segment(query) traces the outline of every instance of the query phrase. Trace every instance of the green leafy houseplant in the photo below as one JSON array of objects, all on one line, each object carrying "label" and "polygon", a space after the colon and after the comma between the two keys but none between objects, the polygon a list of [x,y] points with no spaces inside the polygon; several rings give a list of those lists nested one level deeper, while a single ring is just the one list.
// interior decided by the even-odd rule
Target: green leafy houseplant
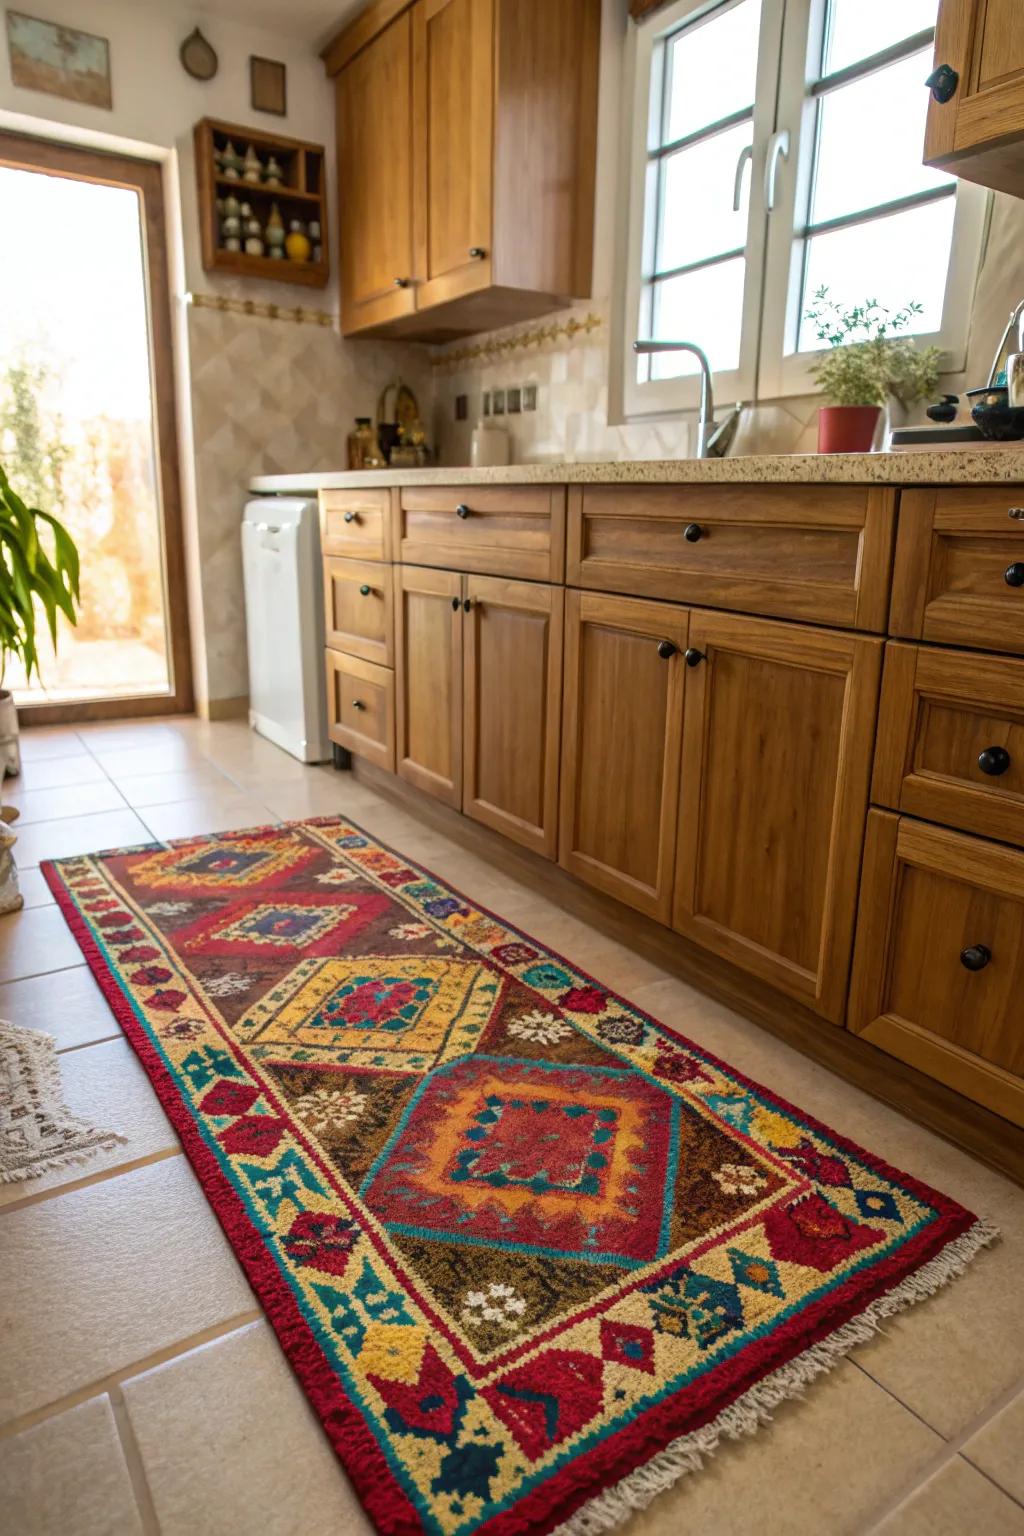
[{"label": "green leafy houseplant", "polygon": [[812,377],[833,406],[823,408],[819,420],[819,450],[824,451],[863,451],[870,448],[881,409],[893,398],[905,409],[937,392],[940,351],[939,347],[918,348],[910,335],[904,334],[922,312],[922,305],[913,301],[900,311],[890,311],[873,299],[851,307],[831,299],[827,286],[817,291],[805,317],[814,324],[816,336],[830,348],[811,368]]},{"label": "green leafy houseplant", "polygon": [[[63,613],[71,624],[76,623],[76,605],[79,599],[79,555],[68,530],[54,516],[37,508],[29,508],[14,491],[4,469],[0,465],[0,698],[4,697],[3,680],[9,658],[20,658],[27,678],[39,673],[36,602],[41,606],[52,643],[56,646],[58,613]],[[46,545],[52,543],[52,557]]]}]

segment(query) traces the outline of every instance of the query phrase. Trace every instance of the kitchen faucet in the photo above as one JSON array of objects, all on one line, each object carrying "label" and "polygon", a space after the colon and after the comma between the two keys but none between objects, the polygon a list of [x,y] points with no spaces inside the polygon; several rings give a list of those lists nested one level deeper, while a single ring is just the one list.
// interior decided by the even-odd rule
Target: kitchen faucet
[{"label": "kitchen faucet", "polygon": [[645,355],[682,351],[690,352],[697,358],[701,372],[701,381],[696,458],[703,459],[709,457],[710,438],[714,430],[714,403],[711,370],[706,354],[700,346],[688,341],[659,341],[637,340],[633,345],[634,352]]}]

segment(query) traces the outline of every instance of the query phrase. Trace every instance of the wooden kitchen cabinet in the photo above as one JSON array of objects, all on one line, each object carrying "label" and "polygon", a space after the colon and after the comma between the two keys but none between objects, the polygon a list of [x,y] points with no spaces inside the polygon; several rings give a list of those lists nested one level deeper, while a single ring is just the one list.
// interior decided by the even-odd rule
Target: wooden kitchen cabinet
[{"label": "wooden kitchen cabinet", "polygon": [[547,857],[556,857],[559,746],[560,742],[564,589],[554,586],[468,575],[464,580],[463,807],[466,814]]},{"label": "wooden kitchen cabinet", "polygon": [[395,768],[394,703],[394,675],[391,669],[328,648],[325,655],[326,665],[329,737],[333,743],[390,772]]},{"label": "wooden kitchen cabinet", "polygon": [[566,593],[565,675],[559,863],[571,873],[646,914],[667,923],[671,909],[676,830],[688,610],[674,605],[572,590]]},{"label": "wooden kitchen cabinet", "polygon": [[1019,0],[941,0],[936,29],[934,64],[945,71],[946,93],[938,81],[928,108],[924,163],[946,169],[965,179],[1018,196],[1024,195],[1024,7]]},{"label": "wooden kitchen cabinet", "polygon": [[694,609],[690,615],[687,688],[685,709],[673,926],[681,933],[837,1022],[842,1018],[852,942],[860,858],[869,787],[882,641]]},{"label": "wooden kitchen cabinet", "polygon": [[872,810],[869,816],[848,1024],[855,1033],[1019,1125],[1024,1125],[1024,1033],[1021,1029],[1021,999],[1024,994],[1024,852],[883,811]]},{"label": "wooden kitchen cabinet", "polygon": [[462,804],[462,576],[454,572],[401,566],[395,568],[396,721],[396,763],[399,776],[458,810]]},{"label": "wooden kitchen cabinet", "polygon": [[590,294],[601,3],[592,0],[375,0],[323,53],[328,73],[336,79],[343,333],[442,341],[535,316]]}]

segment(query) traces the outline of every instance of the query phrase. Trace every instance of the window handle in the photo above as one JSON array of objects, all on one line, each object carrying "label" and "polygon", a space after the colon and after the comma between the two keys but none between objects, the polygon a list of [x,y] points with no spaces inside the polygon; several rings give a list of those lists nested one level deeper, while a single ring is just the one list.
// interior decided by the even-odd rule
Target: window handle
[{"label": "window handle", "polygon": [[764,199],[766,212],[772,212],[775,206],[776,184],[779,159],[788,160],[790,141],[789,130],[779,129],[773,133],[769,140],[766,157],[764,179]]},{"label": "window handle", "polygon": [[737,162],[734,181],[733,204],[733,212],[739,212],[741,208],[744,172],[747,164],[751,162],[753,157],[753,145],[747,145],[740,152]]}]

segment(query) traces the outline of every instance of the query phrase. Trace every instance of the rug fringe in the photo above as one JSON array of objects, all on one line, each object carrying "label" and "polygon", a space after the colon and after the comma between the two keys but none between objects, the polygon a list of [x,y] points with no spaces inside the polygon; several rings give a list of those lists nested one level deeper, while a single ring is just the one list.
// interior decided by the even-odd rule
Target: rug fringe
[{"label": "rug fringe", "polygon": [[928,1297],[963,1274],[976,1254],[1001,1236],[998,1226],[981,1218],[971,1228],[853,1318],[747,1390],[708,1424],[675,1440],[633,1472],[586,1503],[555,1531],[553,1536],[597,1536],[621,1524],[688,1473],[700,1470],[706,1458],[715,1453],[723,1438],[734,1439],[755,1433],[784,1401],[802,1396],[805,1387],[820,1375],[833,1369],[853,1349],[882,1331],[881,1321]]},{"label": "rug fringe", "polygon": [[45,1173],[56,1172],[73,1165],[81,1165],[89,1163],[97,1152],[113,1150],[117,1145],[126,1143],[128,1138],[119,1132],[110,1131],[103,1134],[102,1139],[97,1139],[78,1149],[73,1149],[34,1160],[32,1165],[9,1170],[0,1169],[0,1185],[17,1183],[41,1176]]}]

